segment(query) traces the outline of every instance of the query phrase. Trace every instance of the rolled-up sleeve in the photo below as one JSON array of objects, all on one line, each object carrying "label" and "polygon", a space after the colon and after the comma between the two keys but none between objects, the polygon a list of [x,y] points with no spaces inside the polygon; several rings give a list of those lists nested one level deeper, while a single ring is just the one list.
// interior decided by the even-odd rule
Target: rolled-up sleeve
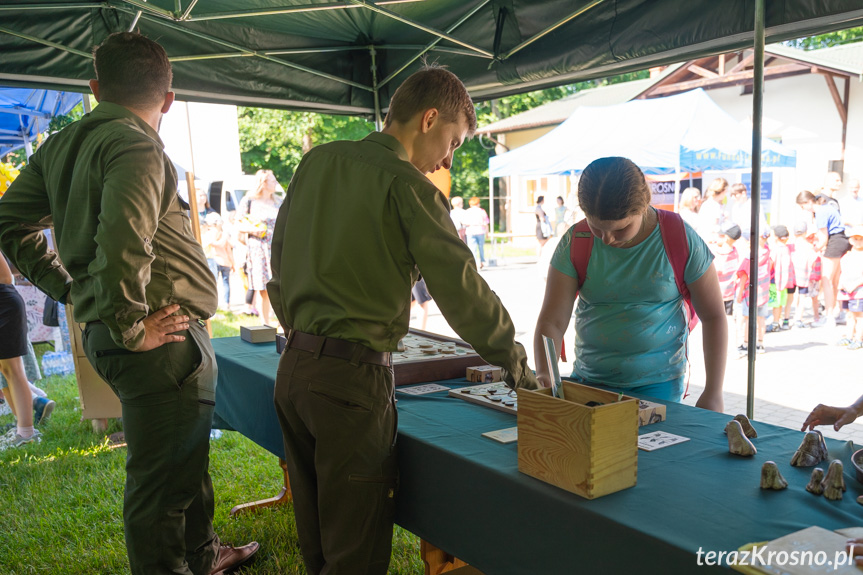
[{"label": "rolled-up sleeve", "polygon": [[150,312],[146,297],[146,288],[150,280],[151,265],[154,260],[152,240],[158,225],[164,187],[165,170],[161,152],[151,143],[137,141],[121,146],[107,162],[101,199],[101,207],[95,241],[97,246],[94,259],[87,269],[95,281],[95,296],[99,319],[108,326],[115,343],[134,351],[144,342],[143,321]]},{"label": "rolled-up sleeve", "polygon": [[37,151],[0,200],[0,251],[7,255],[22,274],[32,283],[55,300],[65,301],[72,279],[62,265],[56,253],[50,249],[48,242],[42,231],[51,226],[50,205],[40,165],[41,154]]}]

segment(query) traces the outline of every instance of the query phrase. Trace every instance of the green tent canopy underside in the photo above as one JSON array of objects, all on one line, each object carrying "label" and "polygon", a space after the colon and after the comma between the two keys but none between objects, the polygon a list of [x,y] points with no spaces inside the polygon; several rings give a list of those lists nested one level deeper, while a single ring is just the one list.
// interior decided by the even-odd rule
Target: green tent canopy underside
[{"label": "green tent canopy underside", "polygon": [[[33,0],[0,3],[0,85],[85,91],[93,72],[90,50],[110,33],[134,28],[164,45],[174,65],[174,85],[180,99],[368,116],[385,111],[392,93],[402,80],[420,66],[424,58],[447,67],[461,77],[477,101],[588,79],[632,71],[752,46],[754,4],[752,0],[426,0],[337,1],[287,0],[111,0],[104,2]],[[767,0],[767,42],[775,42],[863,24],[863,4],[858,0]]]}]

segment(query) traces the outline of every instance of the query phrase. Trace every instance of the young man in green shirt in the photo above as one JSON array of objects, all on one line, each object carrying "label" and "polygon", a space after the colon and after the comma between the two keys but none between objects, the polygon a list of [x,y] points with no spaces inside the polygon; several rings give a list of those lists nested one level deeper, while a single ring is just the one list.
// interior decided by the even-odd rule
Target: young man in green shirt
[{"label": "young man in green shirt", "polygon": [[284,437],[300,545],[309,574],[386,574],[390,558],[397,470],[396,451],[397,420],[390,353],[408,331],[411,288],[421,272],[429,291],[453,329],[489,362],[504,367],[509,386],[535,388],[537,384],[507,311],[479,274],[472,253],[460,239],[450,217],[447,199],[424,174],[451,167],[453,153],[477,127],[473,104],[459,78],[444,69],[431,67],[411,75],[393,95],[384,129],[358,142],[336,142],[319,146],[307,153],[294,174],[275,226],[272,250],[273,279],[268,285],[271,302],[290,342],[281,358],[276,381],[275,402]]},{"label": "young man in green shirt", "polygon": [[[257,551],[257,542],[238,548],[222,545],[212,528],[214,500],[208,469],[208,450],[215,395],[216,369],[214,353],[202,321],[216,312],[217,288],[201,247],[192,235],[185,204],[177,196],[177,175],[156,130],[174,100],[171,67],[163,47],[136,33],[119,33],[109,36],[94,52],[97,79],[89,83],[100,104],[93,112],[46,140],[0,201],[0,247],[29,280],[56,300],[73,303],[76,322],[85,323],[84,346],[90,363],[120,398],[127,449],[124,525],[131,572],[135,575],[213,575],[243,563]],[[53,221],[58,254],[49,251],[41,231]]]}]

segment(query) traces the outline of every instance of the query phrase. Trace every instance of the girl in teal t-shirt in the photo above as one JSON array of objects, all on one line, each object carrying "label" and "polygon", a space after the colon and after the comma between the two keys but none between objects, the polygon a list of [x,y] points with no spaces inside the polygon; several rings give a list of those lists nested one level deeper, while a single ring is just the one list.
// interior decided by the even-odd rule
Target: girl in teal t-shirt
[{"label": "girl in teal t-shirt", "polygon": [[[579,295],[577,273],[570,258],[572,227],[562,238],[552,258],[545,297],[535,332],[535,352],[537,357],[544,357],[541,335],[552,337],[558,348],[569,322],[577,294],[575,353],[572,377],[579,381],[677,402],[683,395],[689,333],[683,300],[676,285],[672,267],[665,250],[659,228],[656,210],[650,206],[650,190],[640,169],[626,158],[603,158],[588,165],[579,180],[578,197],[594,239],[584,284]],[[702,239],[686,224],[685,229],[690,252],[683,275],[704,330],[705,390],[696,404],[700,407],[722,412],[722,392],[727,344],[727,321],[712,254]],[[544,361],[537,361],[539,379],[545,386],[550,383]]]}]

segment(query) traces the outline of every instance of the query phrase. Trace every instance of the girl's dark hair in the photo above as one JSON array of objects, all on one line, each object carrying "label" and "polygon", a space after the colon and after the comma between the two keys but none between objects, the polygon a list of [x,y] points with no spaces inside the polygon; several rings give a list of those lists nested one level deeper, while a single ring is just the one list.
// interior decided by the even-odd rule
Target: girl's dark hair
[{"label": "girl's dark hair", "polygon": [[643,213],[650,204],[651,192],[643,173],[631,160],[621,157],[607,157],[596,160],[587,166],[582,173],[578,183],[578,194],[579,205],[586,215],[592,218],[602,220],[620,220],[633,215]]},{"label": "girl's dark hair", "polygon": [[796,198],[796,203],[799,205],[804,203],[808,201],[812,201],[818,204],[818,200],[814,194],[810,191],[804,190],[799,193]]}]

